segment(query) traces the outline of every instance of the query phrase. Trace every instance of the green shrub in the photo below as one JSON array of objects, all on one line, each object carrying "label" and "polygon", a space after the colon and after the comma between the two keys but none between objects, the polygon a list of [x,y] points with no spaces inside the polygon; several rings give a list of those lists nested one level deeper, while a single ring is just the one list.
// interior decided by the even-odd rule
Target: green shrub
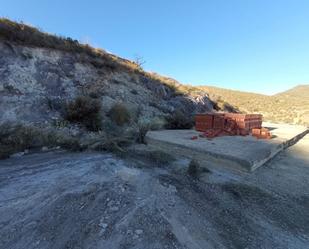
[{"label": "green shrub", "polygon": [[146,143],[145,139],[146,135],[149,130],[158,130],[163,128],[165,124],[165,120],[159,117],[156,117],[152,119],[140,119],[137,125],[137,131],[136,138],[135,140],[139,143]]},{"label": "green shrub", "polygon": [[164,118],[160,117],[155,117],[151,119],[150,118],[149,125],[149,129],[152,130],[159,130],[165,127],[166,123],[166,120]]},{"label": "green shrub", "polygon": [[190,129],[194,126],[194,122],[193,117],[189,117],[185,115],[181,112],[180,111],[176,111],[171,115],[166,118],[167,123],[166,123],[165,127],[168,129]]},{"label": "green shrub", "polygon": [[137,143],[141,143],[145,144],[146,143],[145,139],[146,135],[150,128],[149,124],[145,122],[144,123],[140,123],[138,124],[138,128],[136,137],[136,141]]},{"label": "green shrub", "polygon": [[67,104],[66,111],[66,119],[71,122],[78,123],[79,123],[85,126],[88,130],[93,131],[97,131],[101,129],[102,127],[102,119],[100,113],[101,109],[101,105],[99,101],[89,97],[81,96],[79,97]]},{"label": "green shrub", "polygon": [[118,125],[121,126],[131,121],[131,115],[129,111],[125,105],[121,103],[117,103],[113,105],[113,106],[110,110],[108,114],[111,119]]}]

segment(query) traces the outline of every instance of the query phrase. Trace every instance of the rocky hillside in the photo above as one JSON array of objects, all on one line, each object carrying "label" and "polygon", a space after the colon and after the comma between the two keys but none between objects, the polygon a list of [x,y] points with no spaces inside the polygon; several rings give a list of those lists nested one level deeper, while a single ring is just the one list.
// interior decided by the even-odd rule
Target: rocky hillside
[{"label": "rocky hillside", "polygon": [[146,72],[135,63],[108,53],[103,50],[93,48],[88,45],[81,44],[70,38],[64,38],[44,33],[35,28],[20,23],[16,23],[6,19],[0,19],[0,122],[8,120],[33,123],[52,122],[63,119],[61,110],[65,103],[79,96],[88,96],[101,102],[103,117],[107,114],[115,103],[121,103],[126,106],[136,119],[159,117],[165,117],[178,110],[189,116],[198,111],[212,111],[212,104],[206,92],[199,90],[192,95],[186,88],[174,80],[154,74]]},{"label": "rocky hillside", "polygon": [[262,113],[266,121],[278,122],[309,125],[309,85],[300,85],[287,91],[271,96],[246,92],[244,92],[226,89],[208,86],[202,86],[200,89],[207,91],[212,99],[216,100],[219,106],[230,105],[237,107],[239,111],[247,113],[255,112]]},{"label": "rocky hillside", "polygon": [[121,151],[129,144],[136,142],[142,142],[148,129],[171,128],[189,128],[193,126],[192,117],[195,112],[213,111],[213,103],[206,92],[197,88],[183,85],[173,79],[144,71],[138,64],[69,38],[65,38],[42,32],[36,28],[20,23],[13,22],[7,19],[0,18],[0,159],[5,158],[14,153],[47,147],[52,148],[62,147],[72,150],[92,149],[96,150]]}]

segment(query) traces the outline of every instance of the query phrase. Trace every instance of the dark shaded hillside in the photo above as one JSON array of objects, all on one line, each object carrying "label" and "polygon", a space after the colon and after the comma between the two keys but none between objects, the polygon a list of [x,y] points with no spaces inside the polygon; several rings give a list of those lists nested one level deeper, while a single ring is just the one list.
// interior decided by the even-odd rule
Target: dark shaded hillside
[{"label": "dark shaded hillside", "polygon": [[208,86],[203,86],[199,88],[208,92],[211,99],[215,99],[220,105],[230,104],[239,109],[239,111],[247,113],[255,112],[262,113],[266,121],[279,122],[309,125],[309,85],[300,85],[287,91],[271,96],[246,92],[231,90]]}]

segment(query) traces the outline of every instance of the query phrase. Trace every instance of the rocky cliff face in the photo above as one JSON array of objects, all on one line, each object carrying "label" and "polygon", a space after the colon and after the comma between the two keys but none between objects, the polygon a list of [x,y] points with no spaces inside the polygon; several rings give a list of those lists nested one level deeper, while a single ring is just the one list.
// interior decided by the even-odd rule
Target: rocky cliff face
[{"label": "rocky cliff face", "polygon": [[13,121],[37,123],[48,122],[61,118],[61,110],[64,103],[80,95],[88,95],[101,101],[103,111],[108,112],[113,103],[122,102],[133,112],[138,112],[140,117],[145,118],[168,115],[177,109],[188,115],[196,112],[211,111],[213,107],[205,91],[194,95],[183,95],[175,94],[175,90],[156,79],[136,71],[121,70],[89,62],[89,55],[68,52],[47,48],[42,48],[18,45],[7,41],[0,41],[0,121]]}]

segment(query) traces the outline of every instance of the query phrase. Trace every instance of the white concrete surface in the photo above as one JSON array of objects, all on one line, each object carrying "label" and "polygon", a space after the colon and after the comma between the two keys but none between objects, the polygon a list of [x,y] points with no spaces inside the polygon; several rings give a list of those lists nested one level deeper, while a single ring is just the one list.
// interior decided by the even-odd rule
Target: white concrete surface
[{"label": "white concrete surface", "polygon": [[151,131],[147,133],[146,139],[147,143],[151,146],[157,147],[163,150],[168,151],[175,155],[198,159],[197,160],[202,164],[221,166],[232,170],[239,170],[252,171],[259,167],[272,158],[280,151],[296,142],[308,132],[308,127],[281,124],[263,123],[263,127],[269,127],[272,133],[273,138],[269,140],[260,139],[250,136],[224,136],[211,139],[201,138],[200,137],[196,140],[189,139],[194,136],[197,136],[202,133],[192,130],[171,130]]}]

